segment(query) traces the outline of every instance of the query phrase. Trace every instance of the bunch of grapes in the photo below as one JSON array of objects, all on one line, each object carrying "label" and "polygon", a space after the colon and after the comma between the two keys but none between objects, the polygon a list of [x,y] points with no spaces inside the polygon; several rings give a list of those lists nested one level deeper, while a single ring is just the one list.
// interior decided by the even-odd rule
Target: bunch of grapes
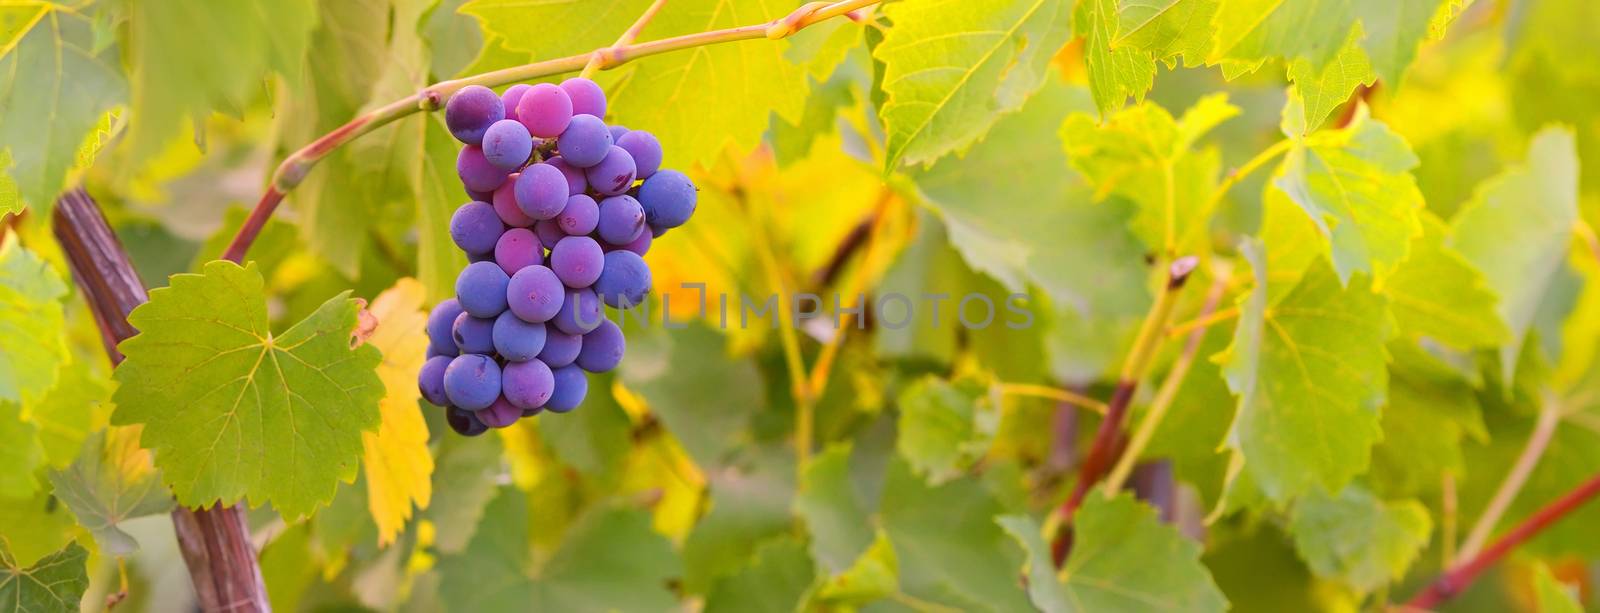
[{"label": "bunch of grapes", "polygon": [[464,87],[446,103],[446,126],[464,145],[457,159],[457,172],[471,200],[455,212],[449,225],[452,238],[471,260],[456,281],[456,297],[437,304],[428,319],[429,356],[419,374],[419,389],[428,402],[447,408],[447,421],[456,432],[470,437],[546,410],[563,413],[580,406],[587,392],[587,373],[613,370],[623,356],[626,341],[618,325],[605,317],[601,304],[622,310],[641,303],[651,289],[651,272],[642,258],[655,238],[687,221],[695,209],[697,191],[682,172],[660,169],[663,151],[651,133],[603,123],[607,99],[598,84],[578,77],[560,84],[514,85],[501,96],[482,86]]}]

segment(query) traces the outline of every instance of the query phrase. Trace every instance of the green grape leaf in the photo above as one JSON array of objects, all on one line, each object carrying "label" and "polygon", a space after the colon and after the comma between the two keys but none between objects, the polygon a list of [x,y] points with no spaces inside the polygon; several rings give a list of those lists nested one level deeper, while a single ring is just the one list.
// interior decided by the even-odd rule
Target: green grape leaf
[{"label": "green grape leaf", "polygon": [[[840,112],[854,103],[854,76],[842,71],[821,83],[813,82],[805,107],[798,121],[792,122],[774,114],[770,124],[768,138],[773,149],[774,157],[780,166],[787,167],[806,159],[815,143],[821,138],[835,131]],[[813,28],[807,28],[801,32],[808,32]]]},{"label": "green grape leaf", "polygon": [[4,544],[0,541],[0,602],[10,603],[13,611],[35,613],[75,612],[80,610],[80,601],[90,585],[86,567],[89,552],[75,542],[63,549],[40,560],[35,564],[25,568],[20,566]]},{"label": "green grape leaf", "polygon": [[852,487],[849,470],[850,447],[838,443],[813,457],[804,470],[795,500],[795,511],[804,521],[811,538],[811,554],[830,572],[836,573],[848,570],[874,540],[865,503]]},{"label": "green grape leaf", "polygon": [[[9,156],[0,152],[0,174],[10,174],[8,179],[0,179],[0,213],[20,211],[24,203],[49,211],[77,160],[79,147],[101,119],[105,111],[127,98],[127,86],[120,72],[117,48],[95,49],[90,20],[77,12],[57,9],[53,3],[36,4],[40,12],[31,21],[31,28],[17,31],[14,47],[0,40],[0,122],[0,150],[9,150]],[[11,10],[34,10],[26,5]],[[3,22],[13,23],[8,15]]]},{"label": "green grape leaf", "polygon": [[1217,125],[1238,114],[1240,109],[1228,103],[1225,93],[1203,97],[1178,120],[1152,101],[1116,112],[1103,124],[1086,113],[1070,114],[1059,131],[1070,161],[1095,187],[1099,194],[1115,194],[1136,203],[1138,212],[1131,223],[1133,230],[1151,251],[1182,251],[1187,243],[1180,243],[1200,222],[1220,170],[1220,159],[1214,150],[1190,151],[1196,141]]},{"label": "green grape leaf", "polygon": [[802,599],[811,588],[815,579],[815,570],[803,544],[793,537],[779,537],[758,546],[751,562],[735,574],[718,580],[706,599],[704,611],[708,613],[789,613],[800,609]]},{"label": "green grape leaf", "polygon": [[989,274],[1013,292],[1025,292],[1032,283],[1067,307],[1088,315],[1103,316],[1143,312],[1150,301],[1145,285],[1144,250],[1127,226],[1132,214],[1130,203],[1118,199],[1095,204],[1087,187],[1070,172],[1062,146],[1054,133],[1072,110],[1091,110],[1082,89],[1071,89],[1052,80],[1017,113],[999,119],[987,138],[960,159],[946,159],[914,177],[918,189],[943,219],[951,241],[973,270]]},{"label": "green grape leaf", "polygon": [[99,372],[81,359],[62,367],[58,384],[37,402],[28,405],[29,418],[39,429],[38,438],[48,464],[55,468],[63,468],[72,463],[83,447],[84,440],[94,431],[102,429],[106,424],[111,409],[110,400],[112,391],[108,373]]},{"label": "green grape leaf", "polygon": [[456,143],[438,117],[415,118],[415,129],[421,130],[418,166],[412,186],[416,199],[417,261],[416,276],[427,292],[427,303],[435,303],[455,296],[455,276],[468,263],[449,235],[449,221],[454,212],[466,200],[458,191],[460,181],[455,171]]},{"label": "green grape leaf", "polygon": [[40,490],[29,496],[0,498],[0,546],[9,550],[8,554],[15,566],[26,567],[66,546],[81,532],[72,514],[51,492]]},{"label": "green grape leaf", "polygon": [[538,429],[541,439],[562,461],[587,476],[602,479],[614,478],[623,467],[630,449],[632,440],[632,426],[628,416],[611,394],[612,377],[590,377],[590,391],[583,405],[583,410],[567,414],[560,419],[540,420]]},{"label": "green grape leaf", "polygon": [[970,379],[948,381],[930,376],[914,382],[903,390],[897,400],[899,411],[897,446],[899,453],[917,473],[926,477],[930,483],[937,485],[961,476],[986,454],[993,441],[1000,417],[998,398],[991,396],[990,389],[984,382]]},{"label": "green grape leaf", "polygon": [[[1463,0],[1391,0],[1360,3],[1363,35],[1360,39],[1362,47],[1369,58],[1377,77],[1391,86],[1398,87],[1404,70],[1415,58],[1421,43],[1426,39],[1442,37],[1444,27],[1463,4]],[[1437,15],[1442,15],[1445,21],[1434,22]]]},{"label": "green grape leaf", "polygon": [[1534,587],[1537,610],[1543,613],[1582,613],[1583,608],[1580,602],[1581,592],[1579,587],[1565,585],[1555,577],[1546,563],[1535,564]]},{"label": "green grape leaf", "polygon": [[724,465],[732,452],[748,442],[750,417],[763,409],[765,397],[761,377],[751,361],[728,357],[723,336],[706,325],[694,323],[685,328],[654,334],[641,334],[629,338],[628,357],[621,365],[623,381],[649,401],[651,410],[683,445],[684,450],[701,468]]},{"label": "green grape leaf", "polygon": [[[611,45],[650,6],[651,0],[541,0],[535,3],[524,0],[471,0],[460,7],[459,12],[477,18],[483,32],[492,37],[498,37],[505,47],[537,57],[547,59],[583,53]],[[563,24],[560,36],[551,36],[550,24]],[[683,10],[681,6],[674,4],[664,12]]]},{"label": "green grape leaf", "polygon": [[881,521],[899,564],[901,592],[921,600],[962,610],[983,611],[1027,611],[1028,599],[1017,579],[1016,570],[1022,567],[1023,554],[994,520],[1003,511],[999,502],[975,479],[963,478],[935,487],[918,478],[902,461],[891,462],[882,496]]},{"label": "green grape leaf", "polygon": [[[675,53],[640,58],[616,71],[621,73],[609,91],[610,113],[622,124],[645,127],[658,137],[665,152],[664,163],[669,166],[713,165],[727,146],[741,152],[757,147],[773,113],[791,122],[800,120],[809,86],[804,67],[784,59],[784,47],[766,39],[705,46]],[[778,0],[739,0],[734,2],[694,0],[678,3],[657,15],[640,35],[645,40],[759,23],[784,17],[795,5]],[[716,109],[716,122],[706,122],[708,109]]]},{"label": "green grape leaf", "polygon": [[422,513],[435,527],[434,547],[440,552],[452,554],[463,552],[480,525],[487,506],[496,493],[497,480],[502,471],[502,448],[498,437],[485,436],[471,438],[447,437],[439,444],[433,477],[433,496],[429,507]]},{"label": "green grape leaf", "polygon": [[1117,48],[1129,47],[1146,51],[1154,58],[1171,62],[1181,57],[1185,65],[1193,66],[1204,62],[1212,41],[1211,20],[1219,8],[1220,0],[1120,0],[1117,7],[1117,30],[1112,45]]},{"label": "green grape leaf", "polygon": [[991,127],[999,116],[1017,110],[1046,81],[1050,59],[1071,37],[1070,3],[1062,0],[983,0],[953,4],[936,0],[914,0],[889,4],[883,12],[894,24],[872,54],[882,65],[882,88],[888,98],[878,108],[886,134],[885,168],[892,171],[903,163],[928,164],[949,153],[966,150]]},{"label": "green grape leaf", "polygon": [[136,308],[127,318],[141,333],[118,346],[126,358],[115,374],[118,384],[113,424],[145,424],[141,442],[156,453],[157,465],[181,504],[192,507],[247,498],[253,506],[269,501],[285,517],[302,517],[333,497],[338,482],[354,480],[362,451],[361,431],[376,429],[383,387],[375,371],[381,358],[377,349],[367,345],[352,348],[350,336],[356,325],[357,302],[341,295],[329,300],[305,319],[278,335],[270,332],[263,283],[255,264],[242,268],[227,261],[207,263],[202,274],[173,275],[170,287],[151,291],[149,302]]},{"label": "green grape leaf", "polygon": [[1400,330],[1411,335],[1427,337],[1461,349],[1498,346],[1509,339],[1509,332],[1496,311],[1497,299],[1482,275],[1455,250],[1445,244],[1447,229],[1437,217],[1425,212],[1422,219],[1424,232],[1412,245],[1410,256],[1404,261],[1385,285],[1384,291]]},{"label": "green grape leaf", "polygon": [[1137,48],[1116,48],[1114,41],[1118,33],[1119,17],[1116,0],[1085,0],[1078,3],[1074,15],[1075,34],[1084,39],[1084,53],[1090,87],[1100,114],[1106,115],[1120,108],[1129,97],[1142,102],[1145,93],[1154,85],[1155,63],[1149,53]]},{"label": "green grape leaf", "polygon": [[1029,553],[1025,566],[1029,596],[1036,608],[1049,613],[1109,611],[1225,611],[1229,605],[1199,560],[1202,547],[1171,526],[1162,523],[1153,509],[1124,493],[1109,499],[1096,493],[1078,510],[1073,523],[1076,536],[1070,554],[1059,571],[1052,565],[1049,547],[1036,520],[1022,515],[1003,515],[995,521]]},{"label": "green grape leaf", "polygon": [[1565,128],[1553,127],[1542,130],[1533,138],[1526,163],[1511,167],[1479,186],[1473,199],[1461,208],[1452,222],[1449,244],[1479,270],[1499,297],[1498,314],[1510,333],[1510,341],[1501,348],[1502,376],[1508,386],[1514,376],[1517,359],[1543,299],[1563,266],[1574,224],[1578,218],[1578,162],[1573,134]]},{"label": "green grape leaf", "polygon": [[436,80],[461,74],[461,70],[470,64],[484,47],[485,36],[478,22],[472,17],[458,13],[465,0],[443,0],[430,7],[420,28],[431,53],[430,72]]},{"label": "green grape leaf", "polygon": [[1392,580],[1401,579],[1429,540],[1431,524],[1426,507],[1415,500],[1383,501],[1358,485],[1351,485],[1333,497],[1315,488],[1295,504],[1288,528],[1293,537],[1299,554],[1318,576],[1335,578],[1363,593],[1369,593]]},{"label": "green grape leaf", "polygon": [[156,153],[175,135],[185,117],[202,120],[216,109],[239,109],[261,90],[269,73],[277,72],[297,82],[319,16],[318,4],[312,0],[242,0],[197,4],[165,1],[132,3],[128,20],[130,47],[132,113],[139,119],[130,124],[130,147],[135,159]]},{"label": "green grape leaf", "polygon": [[51,266],[12,237],[0,243],[0,401],[20,402],[37,398],[55,386],[61,365],[67,361],[68,353],[64,338],[64,311],[60,301],[67,291],[66,286]]},{"label": "green grape leaf", "polygon": [[1387,392],[1386,354],[1383,344],[1388,331],[1384,300],[1370,291],[1365,277],[1358,277],[1345,288],[1324,261],[1318,260],[1289,294],[1269,305],[1263,249],[1258,242],[1247,241],[1242,248],[1254,271],[1257,286],[1240,301],[1241,314],[1231,346],[1217,357],[1232,391],[1238,396],[1238,411],[1228,437],[1228,447],[1242,456],[1247,472],[1270,500],[1285,501],[1318,484],[1336,491],[1367,467],[1370,448],[1380,438],[1378,410]]},{"label": "green grape leaf", "polygon": [[707,594],[719,575],[735,572],[749,560],[761,540],[786,533],[794,523],[790,511],[794,497],[794,467],[789,455],[780,448],[762,451],[742,465],[707,474],[711,510],[694,526],[683,545],[684,576],[682,588],[689,593]]},{"label": "green grape leaf", "polygon": [[8,469],[0,472],[0,498],[26,498],[38,490],[39,484],[35,474],[36,469],[43,464],[43,451],[38,442],[37,428],[31,423],[23,420],[21,405],[13,401],[0,400],[0,460]]},{"label": "green grape leaf", "polygon": [[1372,85],[1376,78],[1366,55],[1358,46],[1360,38],[1360,30],[1352,30],[1351,36],[1331,62],[1319,69],[1309,59],[1299,58],[1289,64],[1288,74],[1295,87],[1296,94],[1303,103],[1301,108],[1303,116],[1298,120],[1301,134],[1307,134],[1320,128],[1331,112],[1346,101],[1358,85]]},{"label": "green grape leaf", "polygon": [[[1296,139],[1271,184],[1289,196],[1309,216],[1329,243],[1332,261],[1341,283],[1348,283],[1352,274],[1361,270],[1382,279],[1407,256],[1412,239],[1421,233],[1419,215],[1424,202],[1410,171],[1420,163],[1404,140],[1382,123],[1370,118],[1362,107],[1347,127],[1299,137],[1286,125],[1286,134]],[[1298,105],[1299,97],[1292,94],[1284,112],[1288,125]]]},{"label": "green grape leaf", "polygon": [[642,511],[618,508],[595,508],[584,515],[549,559],[534,572],[528,521],[528,500],[522,491],[501,487],[485,513],[483,525],[462,554],[439,559],[440,597],[448,611],[521,610],[562,611],[663,611],[675,608],[678,601],[668,589],[668,580],[681,574],[682,565],[668,541],[651,531],[648,515]]},{"label": "green grape leaf", "polygon": [[870,545],[847,569],[832,576],[816,591],[815,600],[831,605],[851,606],[875,601],[893,594],[898,590],[898,562],[893,545],[888,539],[886,533],[880,529],[872,540]]},{"label": "green grape leaf", "polygon": [[1382,412],[1383,441],[1373,448],[1373,468],[1367,479],[1376,493],[1389,497],[1434,495],[1439,491],[1443,474],[1461,475],[1464,471],[1463,441],[1467,436],[1482,443],[1488,436],[1481,415],[1481,408],[1470,382],[1411,342],[1397,341],[1389,345],[1395,361],[1390,365],[1389,402]]},{"label": "green grape leaf", "polygon": [[172,508],[172,496],[161,483],[159,473],[154,469],[150,451],[139,448],[137,428],[114,428],[96,433],[84,442],[84,451],[68,469],[51,471],[49,477],[56,495],[75,515],[79,524],[89,529],[101,551],[118,556],[126,556],[138,550],[138,541],[118,527],[118,523],[127,519],[166,512]]}]

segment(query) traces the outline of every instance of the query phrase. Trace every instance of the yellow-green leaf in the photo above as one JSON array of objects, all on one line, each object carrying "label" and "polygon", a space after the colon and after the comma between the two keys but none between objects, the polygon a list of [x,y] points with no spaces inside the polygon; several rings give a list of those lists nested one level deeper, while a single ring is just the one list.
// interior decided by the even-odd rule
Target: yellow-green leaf
[{"label": "yellow-green leaf", "polygon": [[1145,94],[1154,84],[1155,64],[1149,53],[1139,49],[1114,47],[1114,40],[1118,33],[1119,21],[1115,0],[1084,0],[1078,3],[1074,16],[1075,34],[1084,39],[1084,54],[1090,86],[1100,113],[1106,115],[1120,108],[1130,96],[1141,102]]},{"label": "yellow-green leaf", "polygon": [[60,367],[68,358],[64,334],[64,313],[60,299],[66,294],[66,286],[49,264],[21,245],[13,234],[0,243],[0,401],[21,402],[39,397],[55,385]]},{"label": "yellow-green leaf", "polygon": [[140,544],[117,526],[120,521],[165,512],[172,507],[172,499],[153,465],[151,453],[139,447],[139,428],[123,427],[97,432],[84,442],[84,451],[67,470],[51,471],[50,478],[55,494],[75,515],[79,524],[89,529],[101,551],[118,556],[126,556],[138,550]]},{"label": "yellow-green leaf", "polygon": [[1509,332],[1496,311],[1497,299],[1482,275],[1457,252],[1445,244],[1447,230],[1441,221],[1430,213],[1423,213],[1424,234],[1412,243],[1411,253],[1385,285],[1384,291],[1402,333],[1431,338],[1461,349],[1498,346],[1510,338]]},{"label": "yellow-green leaf", "polygon": [[413,508],[426,509],[430,501],[433,458],[428,448],[428,430],[418,403],[419,393],[415,381],[427,347],[426,316],[422,309],[423,287],[413,279],[403,278],[373,301],[370,311],[379,323],[367,341],[381,352],[384,358],[376,370],[385,390],[379,406],[381,420],[376,431],[362,431],[363,459],[368,508],[376,524],[380,546],[392,543],[413,513]]},{"label": "yellow-green leaf", "polygon": [[1384,501],[1358,486],[1351,485],[1333,497],[1315,488],[1295,505],[1289,526],[1300,555],[1317,575],[1337,579],[1363,593],[1367,593],[1403,576],[1429,540],[1431,525],[1427,509],[1416,500]]},{"label": "yellow-green leaf", "polygon": [[24,568],[18,564],[4,543],[0,541],[0,603],[8,603],[12,611],[32,613],[67,613],[80,611],[80,600],[90,584],[86,568],[88,552],[76,543],[71,543],[65,548],[40,560],[35,564]]}]

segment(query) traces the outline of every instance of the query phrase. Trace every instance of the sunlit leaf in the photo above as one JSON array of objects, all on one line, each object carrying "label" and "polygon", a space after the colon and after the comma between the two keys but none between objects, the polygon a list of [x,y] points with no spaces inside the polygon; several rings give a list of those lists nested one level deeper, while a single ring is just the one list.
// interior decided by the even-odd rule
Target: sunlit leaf
[{"label": "sunlit leaf", "polygon": [[984,382],[973,380],[945,381],[929,376],[912,384],[900,394],[897,404],[900,414],[897,444],[900,454],[914,470],[934,484],[943,483],[962,474],[986,453],[993,440],[999,419],[999,408]]},{"label": "sunlit leaf", "polygon": [[430,479],[434,466],[428,447],[428,429],[420,411],[416,374],[421,367],[428,342],[425,330],[426,314],[422,311],[423,289],[420,283],[408,278],[378,296],[371,305],[370,312],[379,324],[366,341],[383,353],[383,360],[376,369],[385,391],[379,404],[380,422],[377,431],[362,431],[363,466],[368,494],[368,507],[377,525],[380,546],[391,543],[413,513],[413,504],[419,509],[427,508],[432,493]]},{"label": "sunlit leaf", "polygon": [[1363,593],[1369,592],[1392,580],[1401,578],[1428,542],[1431,526],[1426,508],[1415,500],[1383,501],[1358,486],[1349,486],[1333,497],[1316,490],[1296,503],[1289,527],[1301,556],[1318,575],[1337,578]]}]

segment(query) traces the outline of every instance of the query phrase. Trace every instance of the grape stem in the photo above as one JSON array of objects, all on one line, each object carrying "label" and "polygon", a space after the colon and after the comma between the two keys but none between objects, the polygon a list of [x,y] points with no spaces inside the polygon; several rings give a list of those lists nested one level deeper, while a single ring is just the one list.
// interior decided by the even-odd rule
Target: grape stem
[{"label": "grape stem", "polygon": [[[654,0],[636,20],[613,44],[608,50],[613,50],[628,45],[634,41],[645,26],[658,14],[665,4],[667,0]],[[579,76],[583,78],[591,78],[601,67],[603,60],[603,54],[599,51],[595,51],[591,56],[590,60],[584,67]]]},{"label": "grape stem", "polygon": [[1546,398],[1540,411],[1534,429],[1521,453],[1470,531],[1467,539],[1458,549],[1458,557],[1469,558],[1475,556],[1487,541],[1493,530],[1522,489],[1542,458],[1561,419],[1560,403],[1551,398]]},{"label": "grape stem", "polygon": [[1021,383],[1000,383],[998,387],[1001,394],[1008,396],[1019,396],[1041,398],[1071,405],[1103,415],[1109,410],[1106,404],[1093,398],[1065,389],[1044,385]]},{"label": "grape stem", "polygon": [[1497,562],[1518,546],[1545,530],[1600,494],[1600,474],[1596,474],[1567,493],[1538,510],[1497,540],[1475,555],[1463,556],[1465,560],[1453,566],[1411,599],[1405,606],[1409,609],[1420,610],[1432,609],[1461,593],[1485,570]]},{"label": "grape stem", "polygon": [[[224,259],[240,262],[282,199],[302,182],[311,169],[328,154],[359,137],[397,120],[419,112],[439,110],[451,95],[470,84],[493,87],[586,69],[592,62],[595,71],[615,68],[635,59],[680,50],[722,43],[756,39],[781,39],[812,25],[839,16],[855,17],[853,11],[877,4],[883,0],[839,0],[823,4],[808,4],[775,21],[683,35],[643,43],[614,45],[575,55],[545,60],[433,84],[412,95],[362,114],[286,157],[273,174],[271,183],[224,253]],[[640,30],[659,7],[654,5],[633,25]]]}]

